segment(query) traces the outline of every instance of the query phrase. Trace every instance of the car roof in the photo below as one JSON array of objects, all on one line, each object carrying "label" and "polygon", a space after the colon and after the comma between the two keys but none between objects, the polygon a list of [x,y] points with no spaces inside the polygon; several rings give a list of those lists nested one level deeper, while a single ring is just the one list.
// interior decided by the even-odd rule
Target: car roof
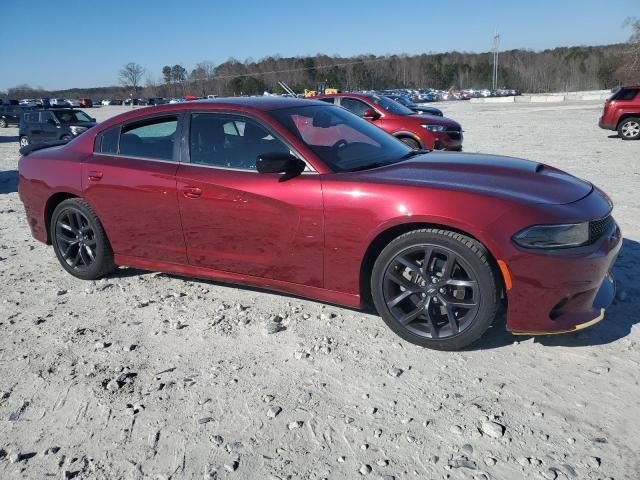
[{"label": "car roof", "polygon": [[266,111],[281,109],[305,105],[314,104],[326,106],[326,103],[309,99],[286,97],[265,96],[263,97],[229,97],[188,101],[180,104],[182,107],[189,106],[192,110],[193,106],[202,105],[222,105],[232,107],[250,108],[255,110]]},{"label": "car roof", "polygon": [[344,92],[340,92],[342,93],[332,94],[327,94],[319,95],[313,98],[323,98],[342,97],[347,96],[357,98],[366,99],[370,99],[370,95],[366,94],[358,93]]}]

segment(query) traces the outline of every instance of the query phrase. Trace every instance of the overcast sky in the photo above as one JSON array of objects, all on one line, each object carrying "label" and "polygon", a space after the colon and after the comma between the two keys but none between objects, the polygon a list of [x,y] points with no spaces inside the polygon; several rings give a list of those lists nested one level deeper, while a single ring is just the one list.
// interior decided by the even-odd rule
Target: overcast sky
[{"label": "overcast sky", "polygon": [[162,65],[180,63],[190,71],[199,61],[208,60],[218,64],[232,57],[242,60],[272,55],[291,56],[324,53],[331,55],[384,54],[460,51],[480,52],[491,50],[493,32],[496,27],[501,35],[501,49],[525,48],[538,50],[560,46],[613,44],[626,41],[630,33],[621,26],[628,15],[640,16],[640,0],[628,0],[622,4],[587,0],[545,1],[429,1],[405,0],[401,2],[370,0],[277,1],[239,0],[128,1],[114,0],[103,2],[68,0],[0,0],[2,21],[0,32],[0,91],[22,83],[49,89],[114,85],[118,83],[118,71],[124,63],[133,62],[143,65],[154,78],[160,78]]}]

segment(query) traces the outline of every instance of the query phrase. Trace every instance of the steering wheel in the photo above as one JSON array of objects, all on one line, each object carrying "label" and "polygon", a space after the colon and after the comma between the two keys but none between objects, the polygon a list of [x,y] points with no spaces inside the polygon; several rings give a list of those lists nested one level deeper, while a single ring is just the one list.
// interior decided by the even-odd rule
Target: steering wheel
[{"label": "steering wheel", "polygon": [[339,139],[332,147],[332,149],[340,149],[345,147],[349,143],[345,140],[343,139]]}]

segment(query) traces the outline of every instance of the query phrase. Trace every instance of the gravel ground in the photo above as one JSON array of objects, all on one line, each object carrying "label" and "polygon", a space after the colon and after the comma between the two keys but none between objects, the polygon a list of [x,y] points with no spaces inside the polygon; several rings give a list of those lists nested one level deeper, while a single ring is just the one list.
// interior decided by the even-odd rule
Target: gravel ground
[{"label": "gravel ground", "polygon": [[[578,334],[548,337],[511,337],[499,321],[478,345],[461,353],[444,353],[417,348],[396,338],[377,316],[262,291],[127,269],[94,283],[73,279],[59,267],[51,248],[32,240],[16,190],[17,128],[0,130],[0,478],[183,479],[195,478],[264,479],[378,478],[391,479],[636,479],[640,477],[639,298],[640,234],[640,142],[624,142],[596,126],[602,103],[583,102],[543,105],[520,104],[500,105],[444,104],[442,109],[466,128],[465,150],[511,155],[543,161],[595,182],[611,195],[626,240],[614,272],[619,282],[618,296],[603,322]],[[90,111],[101,120],[126,108],[106,107]]]}]

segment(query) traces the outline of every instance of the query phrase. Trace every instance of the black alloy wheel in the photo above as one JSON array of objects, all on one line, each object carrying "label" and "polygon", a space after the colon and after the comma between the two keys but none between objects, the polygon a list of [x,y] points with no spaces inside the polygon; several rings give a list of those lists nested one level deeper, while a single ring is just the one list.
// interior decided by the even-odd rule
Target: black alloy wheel
[{"label": "black alloy wheel", "polygon": [[407,233],[395,239],[382,251],[374,267],[372,275],[372,295],[377,311],[394,332],[410,342],[427,347],[443,350],[455,350],[463,347],[478,339],[492,323],[496,315],[499,300],[496,282],[497,276],[485,248],[472,238],[451,231],[432,229],[425,229]]},{"label": "black alloy wheel", "polygon": [[79,278],[89,280],[100,278],[115,268],[112,251],[101,223],[89,205],[81,199],[73,198],[61,202],[53,212],[51,223],[51,237],[55,253],[60,263],[67,272]]}]

